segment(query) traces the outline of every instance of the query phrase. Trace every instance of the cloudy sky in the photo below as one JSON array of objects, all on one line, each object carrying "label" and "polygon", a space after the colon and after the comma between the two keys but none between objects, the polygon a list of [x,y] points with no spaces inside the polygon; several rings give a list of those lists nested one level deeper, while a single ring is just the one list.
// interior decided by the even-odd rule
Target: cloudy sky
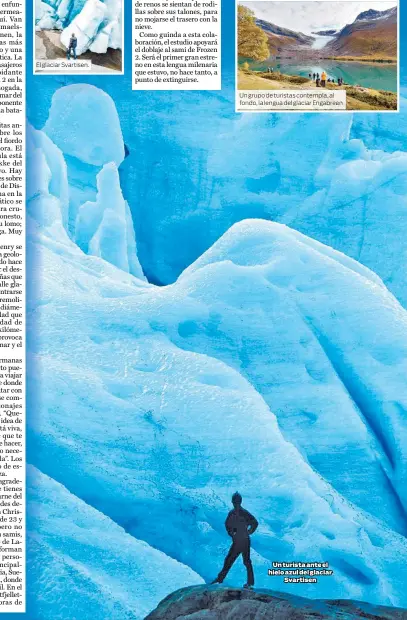
[{"label": "cloudy sky", "polygon": [[314,0],[308,1],[280,1],[275,2],[269,1],[242,1],[241,3],[250,8],[255,12],[256,17],[290,29],[308,34],[316,30],[339,29],[354,21],[358,14],[368,9],[385,10],[397,5],[395,1],[365,0],[353,1],[318,1]]}]

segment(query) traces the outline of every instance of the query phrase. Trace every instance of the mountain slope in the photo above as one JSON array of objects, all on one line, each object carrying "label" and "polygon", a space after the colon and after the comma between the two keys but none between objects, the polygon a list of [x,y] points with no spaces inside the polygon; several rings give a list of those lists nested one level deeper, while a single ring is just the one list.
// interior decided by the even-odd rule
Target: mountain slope
[{"label": "mountain slope", "polygon": [[272,54],[275,54],[279,52],[293,50],[301,46],[310,46],[314,40],[313,36],[306,35],[302,33],[283,28],[265,20],[257,19],[256,23],[267,35],[269,42],[269,47]]},{"label": "mountain slope", "polygon": [[335,39],[328,44],[324,51],[340,56],[356,56],[376,58],[396,58],[397,54],[397,8],[395,7],[382,12],[378,11],[370,10],[360,13],[352,24],[348,24],[337,34]]}]

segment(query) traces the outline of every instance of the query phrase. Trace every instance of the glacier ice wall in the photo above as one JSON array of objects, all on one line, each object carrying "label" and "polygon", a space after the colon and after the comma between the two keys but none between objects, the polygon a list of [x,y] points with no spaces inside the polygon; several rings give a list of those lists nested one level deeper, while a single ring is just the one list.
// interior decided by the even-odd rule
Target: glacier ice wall
[{"label": "glacier ice wall", "polygon": [[227,113],[227,102],[213,96],[194,100],[156,98],[154,108],[145,113],[142,102],[135,104],[136,130],[133,117],[126,114],[127,102],[123,101],[122,127],[130,153],[121,166],[122,189],[132,211],[141,214],[136,223],[140,260],[151,280],[165,284],[173,282],[185,268],[207,249],[233,224],[245,218],[257,217],[286,224],[347,254],[375,271],[402,303],[406,306],[407,274],[406,196],[407,160],[405,149],[406,103],[401,96],[401,114],[337,115],[272,115],[247,114],[238,116]]},{"label": "glacier ice wall", "polygon": [[[350,257],[270,219],[268,186],[281,190],[279,218],[316,226],[318,215],[309,218],[311,200],[329,188],[339,194],[353,164],[363,172],[351,184],[369,177],[376,196],[395,181],[373,184],[404,165],[404,154],[370,150],[351,137],[352,119],[346,115],[320,121],[322,143],[316,141],[313,163],[306,148],[313,136],[307,117],[268,120],[275,139],[273,161],[267,144],[259,150],[257,133],[265,120],[216,118],[211,131],[197,122],[182,132],[175,121],[158,140],[160,106],[144,115],[124,116],[123,133],[137,119],[137,140],[131,138],[126,159],[122,131],[112,98],[95,87],[79,84],[56,91],[44,131],[29,130],[30,175],[28,180],[29,256],[43,267],[30,294],[29,456],[38,469],[32,491],[31,539],[43,565],[33,566],[35,601],[43,618],[71,620],[75,605],[87,605],[91,614],[118,620],[139,610],[139,591],[129,589],[125,565],[136,566],[141,583],[152,582],[155,594],[147,602],[152,608],[164,589],[211,578],[217,573],[229,543],[222,526],[232,492],[238,488],[261,524],[252,542],[257,584],[313,597],[352,598],[404,606],[407,554],[405,509],[406,313],[377,275]],[[335,576],[315,585],[297,586],[271,581],[266,572],[272,560],[329,560]],[[146,282],[139,267],[138,253],[154,274],[176,275],[181,263],[199,249],[203,250],[217,241],[170,286],[158,287]],[[155,579],[158,561],[175,569],[175,580],[159,584]],[[218,240],[221,233],[250,210],[262,219],[239,222]],[[381,262],[371,253],[379,272],[393,260],[389,254]],[[241,567],[237,564],[230,573],[230,583],[239,583]],[[51,595],[47,597],[47,582],[69,565],[61,580],[53,578]],[[51,530],[49,510],[58,515],[58,530]],[[143,138],[152,140],[145,163],[135,166],[146,155]],[[80,531],[84,524],[93,534],[87,542]],[[90,599],[77,600],[87,584]],[[195,103],[179,110],[193,115]],[[140,195],[154,211],[140,207]],[[169,101],[164,112],[176,119]],[[245,162],[236,154],[244,144]],[[189,243],[179,244],[181,229]],[[118,554],[124,540],[128,554]],[[115,584],[113,593],[105,584],[108,579]],[[211,112],[222,103],[213,98]],[[146,571],[139,559],[148,556]],[[286,161],[286,146],[293,160]]]},{"label": "glacier ice wall", "polygon": [[[288,323],[294,323],[294,310],[286,317],[287,303],[278,304],[280,290],[290,286],[281,273],[273,279],[273,264],[284,264],[285,248],[278,243],[280,225],[255,222],[257,238],[248,235],[243,224],[235,232],[236,262],[215,254],[184,275],[178,283],[165,289],[147,285],[118,270],[100,279],[101,259],[41,238],[34,242],[47,277],[31,312],[38,336],[32,333],[38,353],[31,377],[33,388],[44,386],[36,395],[36,413],[29,422],[33,464],[93,508],[109,517],[129,533],[189,567],[207,579],[217,573],[228,543],[222,526],[232,488],[243,491],[247,507],[260,518],[261,526],[253,542],[257,584],[271,586],[266,569],[274,558],[330,561],[336,575],[301,592],[310,596],[352,598],[397,604],[404,604],[404,569],[407,551],[405,538],[383,522],[400,520],[387,480],[379,475],[380,463],[390,473],[382,447],[354,404],[331,368],[329,356],[321,350],[318,361],[318,344],[305,329],[295,328],[309,357],[302,361],[302,372],[313,376],[294,393],[299,399],[298,435],[307,433],[318,452],[343,454],[342,476],[354,477],[354,502],[338,491],[339,476],[330,484],[311,464],[303,445],[282,435],[276,417],[255,385],[229,360],[221,359],[228,346],[232,358],[235,338],[240,342],[241,361],[258,360],[256,352],[269,342],[264,333],[241,331],[245,320],[251,325],[262,299],[266,309],[276,308],[269,320],[276,322],[278,307]],[[303,274],[303,304],[311,295],[306,286],[326,288],[327,299],[346,276],[359,299],[365,293],[369,309],[375,293],[380,301],[372,307],[377,322],[397,336],[401,330],[398,320],[388,326],[386,315],[405,317],[405,313],[374,276],[318,248],[307,255],[307,244],[284,232],[287,253],[311,260],[310,273],[318,266],[321,280],[314,282],[306,268]],[[278,390],[281,398],[294,391],[293,381],[301,375],[300,363],[296,369],[284,338],[274,331],[274,346],[288,361],[256,366],[273,384],[285,377]],[[384,505],[380,515],[367,513],[368,501],[361,490],[370,474]],[[391,447],[398,442],[396,411],[389,411],[383,422]],[[349,343],[354,345],[352,311],[342,317],[343,329],[334,344],[348,350],[339,336],[349,330]],[[199,351],[177,342],[177,333],[192,340],[198,329]],[[318,385],[328,412],[310,409]],[[321,332],[326,332],[324,304],[313,303]],[[355,352],[362,359],[369,358],[369,342],[362,340]],[[396,480],[403,466],[403,455],[394,447]],[[210,328],[199,330],[202,313],[209,317]],[[315,419],[315,430],[302,424],[307,416]],[[377,372],[371,380],[381,387],[384,376]],[[245,296],[253,298],[251,310],[244,306]],[[230,580],[235,583],[240,569],[236,566]],[[395,393],[402,384],[403,378],[393,382]],[[217,351],[211,336],[219,332]],[[258,314],[263,324],[267,316],[266,310]],[[237,256],[241,256],[242,267],[236,267]],[[357,468],[360,462],[365,470],[359,475]],[[272,587],[291,588],[280,582]],[[360,443],[358,458],[353,450]],[[298,350],[293,344],[292,358]]]},{"label": "glacier ice wall", "polygon": [[43,132],[28,126],[27,155],[28,159],[27,208],[30,215],[43,230],[52,229],[50,234],[56,235],[56,227],[59,223],[59,239],[65,243],[75,243],[86,253],[104,258],[110,264],[143,280],[144,275],[138,259],[133,217],[121,191],[118,166],[124,157],[124,147],[120,125],[114,103],[108,95],[99,89],[91,86],[77,84],[61,89],[54,96],[49,117]]},{"label": "glacier ice wall", "polygon": [[96,202],[86,202],[79,207],[75,225],[75,239],[77,244],[85,252],[92,255],[99,256],[117,267],[138,277],[144,277],[137,255],[136,242],[132,217],[127,203],[122,196],[118,171],[114,161],[104,166],[97,176],[97,187],[98,191]]},{"label": "glacier ice wall", "polygon": [[83,620],[90,618],[118,618],[129,620],[141,620],[168,592],[191,584],[202,583],[202,579],[196,573],[127,533],[108,518],[71,494],[61,485],[32,467],[28,467],[27,477],[28,521],[28,561],[27,568],[30,574],[28,600],[31,612],[36,618],[77,618]]},{"label": "glacier ice wall", "polygon": [[108,48],[122,49],[122,0],[48,0],[44,1],[36,0],[35,5],[35,26],[36,30],[52,29],[61,31],[61,41],[67,49],[72,32],[76,35],[78,42],[76,51],[78,56],[89,50],[96,53],[105,53]]}]

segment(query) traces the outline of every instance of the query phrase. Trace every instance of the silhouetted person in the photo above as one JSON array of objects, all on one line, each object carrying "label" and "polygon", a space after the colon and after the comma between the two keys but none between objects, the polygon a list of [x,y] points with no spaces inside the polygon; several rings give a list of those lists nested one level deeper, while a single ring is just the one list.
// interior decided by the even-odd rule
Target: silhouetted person
[{"label": "silhouetted person", "polygon": [[77,38],[75,34],[76,33],[72,33],[69,43],[67,51],[67,59],[70,60],[71,54],[71,50],[75,61],[77,59],[76,58]]},{"label": "silhouetted person", "polygon": [[241,506],[242,498],[237,491],[232,497],[233,510],[230,511],[225,522],[225,525],[228,535],[232,538],[233,542],[225,559],[223,567],[218,576],[212,583],[222,583],[233,564],[240,554],[242,554],[244,564],[247,571],[247,582],[244,587],[251,588],[254,584],[254,577],[252,563],[250,557],[250,536],[254,533],[258,526],[258,520]]},{"label": "silhouetted person", "polygon": [[313,79],[315,82],[316,77],[316,73],[313,73]]}]

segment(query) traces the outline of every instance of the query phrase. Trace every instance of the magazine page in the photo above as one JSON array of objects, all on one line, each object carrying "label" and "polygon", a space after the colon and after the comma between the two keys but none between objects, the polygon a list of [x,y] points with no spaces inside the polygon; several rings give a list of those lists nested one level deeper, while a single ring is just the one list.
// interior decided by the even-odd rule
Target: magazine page
[{"label": "magazine page", "polygon": [[407,287],[407,188],[405,18],[396,0],[37,0],[1,0],[0,245],[0,481],[0,612],[38,620],[233,620],[336,618],[407,619]]}]

